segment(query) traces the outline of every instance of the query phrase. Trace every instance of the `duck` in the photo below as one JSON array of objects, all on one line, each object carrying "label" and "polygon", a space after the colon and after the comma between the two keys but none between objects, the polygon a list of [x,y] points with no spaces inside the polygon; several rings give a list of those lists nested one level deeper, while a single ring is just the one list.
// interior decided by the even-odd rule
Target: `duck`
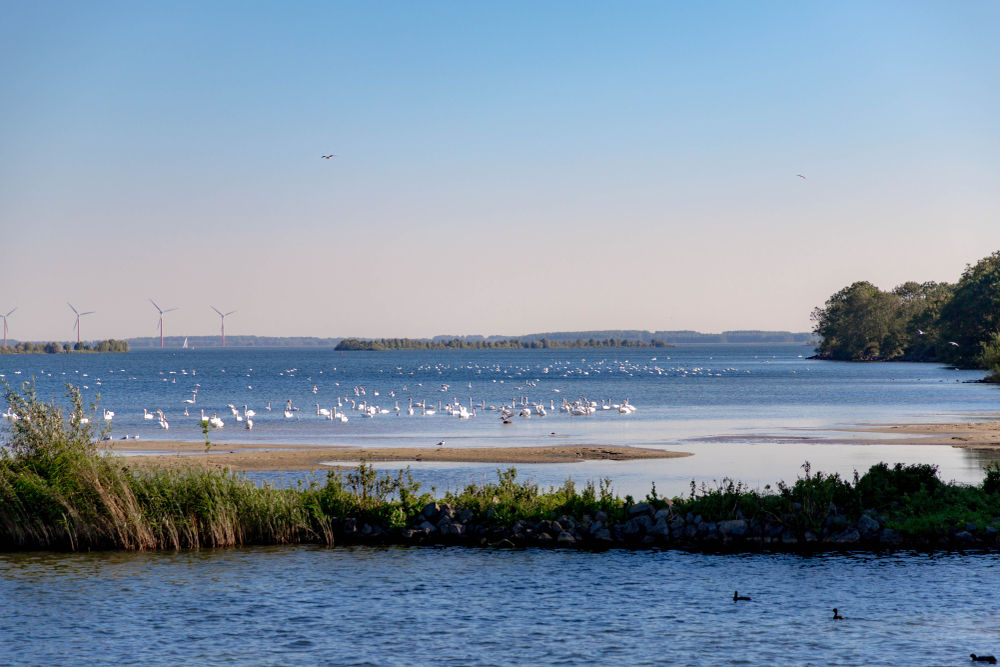
[{"label": "duck", "polygon": [[845,617],[839,614],[837,608],[833,608],[833,620],[845,620]]},{"label": "duck", "polygon": [[977,655],[973,653],[970,656],[972,661],[983,662],[990,664],[997,664],[997,659],[992,655]]},{"label": "duck", "polygon": [[738,591],[734,591],[733,601],[735,602],[742,601],[751,601],[751,598],[747,596],[740,596],[738,595]]}]

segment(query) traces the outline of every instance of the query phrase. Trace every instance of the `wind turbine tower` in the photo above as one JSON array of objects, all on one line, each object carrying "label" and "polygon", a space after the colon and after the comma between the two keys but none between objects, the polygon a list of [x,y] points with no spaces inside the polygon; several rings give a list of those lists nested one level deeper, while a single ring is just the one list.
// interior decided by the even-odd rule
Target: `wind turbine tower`
[{"label": "wind turbine tower", "polygon": [[3,327],[4,331],[4,347],[8,346],[7,345],[7,318],[18,308],[16,308],[11,311],[5,315],[0,316],[4,321]]},{"label": "wind turbine tower", "polygon": [[165,347],[164,346],[163,321],[163,314],[170,311],[178,310],[176,308],[165,310],[160,309],[150,298],[151,302],[158,311],[160,315],[158,328],[159,328],[161,335],[161,348]]},{"label": "wind turbine tower", "polygon": [[82,313],[79,313],[72,305],[68,303],[69,306],[73,311],[76,315],[76,322],[74,328],[78,334],[78,344],[82,343],[81,342],[81,335],[80,320],[83,316],[96,313],[96,311],[90,311]]},{"label": "wind turbine tower", "polygon": [[225,330],[225,317],[234,313],[238,311],[232,311],[224,314],[214,307],[211,308],[219,314],[222,319],[222,326],[221,330],[223,347],[227,346],[226,345]]}]

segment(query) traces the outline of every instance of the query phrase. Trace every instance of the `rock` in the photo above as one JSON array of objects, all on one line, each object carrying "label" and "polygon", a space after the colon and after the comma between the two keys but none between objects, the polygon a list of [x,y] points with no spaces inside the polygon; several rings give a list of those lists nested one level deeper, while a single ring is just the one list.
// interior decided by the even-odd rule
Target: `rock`
[{"label": "rock", "polygon": [[692,539],[696,537],[698,533],[698,527],[692,524],[686,526],[683,532],[685,537]]},{"label": "rock", "polygon": [[550,533],[554,532],[552,527],[553,522],[547,520],[543,520],[534,526],[535,530],[540,533],[544,532],[546,533]]},{"label": "rock", "polygon": [[466,526],[460,523],[456,522],[451,522],[444,527],[441,531],[443,535],[451,535],[460,536],[466,533]]},{"label": "rock", "polygon": [[671,531],[678,533],[682,533],[685,527],[685,523],[683,519],[678,517],[678,518],[671,522],[670,525]]},{"label": "rock", "polygon": [[605,529],[594,534],[593,538],[596,541],[604,543],[609,543],[612,541],[612,537],[610,531]]},{"label": "rock", "polygon": [[553,542],[553,538],[547,533],[541,532],[535,538],[538,543],[543,544],[550,544]]},{"label": "rock", "polygon": [[437,523],[437,528],[443,532],[446,527],[452,523],[451,517],[442,513],[442,517],[440,519]]},{"label": "rock", "polygon": [[862,538],[857,530],[852,529],[835,534],[827,538],[826,542],[837,544],[846,544],[857,543]]},{"label": "rock", "polygon": [[658,521],[661,519],[669,519],[672,515],[669,509],[661,509],[656,511],[653,517],[653,521]]},{"label": "rock", "polygon": [[693,520],[693,524],[697,526],[704,522],[703,518],[699,515],[695,516]]},{"label": "rock", "polygon": [[570,533],[563,531],[558,534],[556,541],[557,545],[563,547],[572,546],[576,544],[576,540]]},{"label": "rock", "polygon": [[640,545],[645,548],[649,548],[650,547],[655,546],[656,542],[655,538],[651,536],[646,536],[640,541]]},{"label": "rock", "polygon": [[464,524],[471,520],[474,515],[473,510],[467,509],[460,513],[459,521]]},{"label": "rock", "polygon": [[647,535],[658,537],[669,537],[670,533],[670,529],[664,517],[661,517],[652,527],[647,530]]},{"label": "rock", "polygon": [[497,548],[508,549],[515,547],[514,543],[507,539],[502,539],[496,544]]},{"label": "rock", "polygon": [[433,520],[437,517],[440,511],[440,506],[436,503],[432,502],[427,504],[423,510],[423,515],[429,519]]},{"label": "rock", "polygon": [[436,526],[428,521],[424,521],[424,522],[420,524],[419,528],[427,535],[431,534],[437,530]]},{"label": "rock", "polygon": [[363,535],[369,535],[373,533],[373,529],[370,525],[366,523],[363,527],[361,531],[362,536]]},{"label": "rock", "polygon": [[834,533],[842,532],[848,528],[849,523],[846,517],[842,515],[838,515],[834,516],[831,516],[826,519],[826,526]]},{"label": "rock", "polygon": [[984,537],[991,542],[995,541],[998,533],[997,529],[991,526],[987,526],[984,530]]},{"label": "rock", "polygon": [[892,529],[886,528],[882,532],[879,538],[880,543],[892,546],[897,546],[903,542],[902,536],[896,531]]},{"label": "rock", "polygon": [[631,506],[628,510],[629,517],[634,517],[645,514],[649,514],[652,509],[648,503],[644,502],[640,502]]},{"label": "rock", "polygon": [[817,535],[812,531],[806,531],[804,534],[804,540],[808,543],[814,543],[818,541]]},{"label": "rock", "polygon": [[353,518],[348,518],[344,523],[343,530],[344,534],[354,534],[357,530],[357,521]]},{"label": "rock", "polygon": [[790,528],[786,528],[781,535],[781,539],[784,544],[794,544],[798,543],[798,540],[794,533]]},{"label": "rock", "polygon": [[879,530],[880,526],[876,520],[867,515],[862,515],[857,524],[858,530],[867,537],[871,536]]},{"label": "rock", "polygon": [[718,524],[718,528],[721,534],[725,536],[740,537],[744,536],[748,532],[748,527],[746,521],[738,519],[737,520],[723,521]]},{"label": "rock", "polygon": [[959,542],[965,544],[970,544],[975,542],[975,536],[967,531],[960,531],[954,535],[954,539]]},{"label": "rock", "polygon": [[604,511],[598,510],[595,515],[594,520],[602,523],[606,525],[608,520],[608,515]]},{"label": "rock", "polygon": [[440,513],[442,516],[446,516],[450,518],[454,517],[454,508],[449,504],[440,504]]},{"label": "rock", "polygon": [[978,526],[976,524],[972,523],[966,523],[966,525],[965,530],[970,533],[974,535],[976,534],[978,530]]},{"label": "rock", "polygon": [[589,531],[590,535],[595,535],[604,529],[604,525],[599,521],[595,521],[590,524]]},{"label": "rock", "polygon": [[[636,519],[629,519],[622,527],[621,532],[625,537],[632,538],[637,538],[642,536],[644,532],[642,524]],[[647,519],[649,517],[642,517]]]}]

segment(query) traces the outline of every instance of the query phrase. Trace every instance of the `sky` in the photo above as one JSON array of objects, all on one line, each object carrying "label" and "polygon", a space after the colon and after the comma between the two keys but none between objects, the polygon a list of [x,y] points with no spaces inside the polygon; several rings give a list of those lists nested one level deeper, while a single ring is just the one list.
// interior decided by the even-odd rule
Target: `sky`
[{"label": "sky", "polygon": [[25,340],[70,340],[75,308],[97,312],[84,319],[84,339],[157,336],[155,301],[166,310],[167,335],[217,334],[217,309],[228,312],[227,333],[275,336],[361,336],[504,335],[596,329],[810,331],[810,312],[836,291],[860,279],[888,289],[907,280],[956,282],[964,267],[1000,249],[1000,39],[1000,4],[993,2],[557,2],[535,3],[234,2],[91,3],[0,0],[0,315],[12,309],[10,337]]}]

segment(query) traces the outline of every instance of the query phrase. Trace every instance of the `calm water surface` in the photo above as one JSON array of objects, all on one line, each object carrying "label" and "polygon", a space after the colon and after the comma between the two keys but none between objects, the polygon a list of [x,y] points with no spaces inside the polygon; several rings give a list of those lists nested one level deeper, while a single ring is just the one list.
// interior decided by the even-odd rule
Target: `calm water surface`
[{"label": "calm water surface", "polygon": [[[0,555],[0,665],[519,665],[681,665],[732,664],[769,665],[969,665],[969,654],[1000,651],[1000,610],[995,592],[1000,580],[996,555],[882,556],[693,555],[679,552],[502,551],[448,548],[336,548],[288,547],[133,554],[128,553],[61,555],[42,553]],[[733,589],[754,598],[750,603],[733,604]],[[832,622],[830,608],[838,607],[847,621]]]}]

